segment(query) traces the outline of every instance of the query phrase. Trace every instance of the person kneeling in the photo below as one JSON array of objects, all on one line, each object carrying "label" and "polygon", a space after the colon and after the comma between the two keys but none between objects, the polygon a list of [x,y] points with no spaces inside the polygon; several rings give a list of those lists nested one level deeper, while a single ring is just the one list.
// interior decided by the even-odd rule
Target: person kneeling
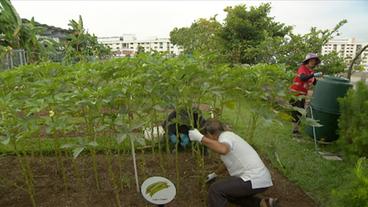
[{"label": "person kneeling", "polygon": [[[277,199],[269,198],[261,199],[254,195],[266,191],[269,187],[273,185],[269,171],[264,164],[257,153],[246,141],[236,134],[230,131],[225,131],[223,124],[217,120],[213,119],[208,119],[205,123],[202,129],[203,134],[197,129],[189,130],[189,136],[190,140],[199,142],[206,146],[213,151],[220,154],[223,162],[230,175],[230,177],[215,182],[209,187],[208,198],[208,207],[225,207],[229,202],[237,204],[241,206],[251,206],[272,207],[276,205]],[[211,173],[209,179],[214,178],[217,174]]]}]

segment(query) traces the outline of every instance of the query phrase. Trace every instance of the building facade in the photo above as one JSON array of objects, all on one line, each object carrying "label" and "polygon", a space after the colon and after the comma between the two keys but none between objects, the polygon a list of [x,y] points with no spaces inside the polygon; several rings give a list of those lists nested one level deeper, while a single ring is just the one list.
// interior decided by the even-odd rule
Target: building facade
[{"label": "building facade", "polygon": [[98,37],[98,41],[106,46],[110,47],[112,52],[114,56],[119,57],[132,56],[136,55],[139,51],[146,52],[155,52],[153,51],[162,52],[166,52],[175,55],[179,55],[182,51],[182,47],[171,44],[169,38],[159,38],[155,37],[138,40],[134,34],[125,34],[125,35],[114,37]]},{"label": "building facade", "polygon": [[[322,55],[327,54],[333,51],[337,52],[341,58],[342,56],[348,65],[355,56],[367,43],[359,42],[354,38],[337,38],[331,40],[326,44],[322,47]],[[362,53],[362,54],[360,58],[360,64],[359,62],[357,63],[364,66],[365,70],[368,70],[368,52],[367,50]]]}]

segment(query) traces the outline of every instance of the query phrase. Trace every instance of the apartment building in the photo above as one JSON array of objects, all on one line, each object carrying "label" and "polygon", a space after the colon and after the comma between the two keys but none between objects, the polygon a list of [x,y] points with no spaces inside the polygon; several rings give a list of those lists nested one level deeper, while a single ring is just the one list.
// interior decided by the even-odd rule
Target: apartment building
[{"label": "apartment building", "polygon": [[166,52],[175,55],[179,55],[183,51],[181,47],[171,44],[169,38],[160,38],[154,37],[142,39],[137,39],[134,34],[126,34],[116,37],[99,37],[98,40],[101,43],[111,48],[112,52],[113,52],[114,56],[120,57],[129,56],[134,56],[138,51],[151,52],[157,51],[158,52]]},{"label": "apartment building", "polygon": [[[367,43],[359,42],[354,38],[338,38],[330,40],[327,44],[325,44],[322,48],[322,55],[327,54],[333,51],[338,52],[339,56],[344,58],[347,64],[354,58],[358,51],[360,51]],[[362,54],[360,58],[360,64],[364,66],[367,71],[368,69],[368,52],[367,50],[362,53]]]}]

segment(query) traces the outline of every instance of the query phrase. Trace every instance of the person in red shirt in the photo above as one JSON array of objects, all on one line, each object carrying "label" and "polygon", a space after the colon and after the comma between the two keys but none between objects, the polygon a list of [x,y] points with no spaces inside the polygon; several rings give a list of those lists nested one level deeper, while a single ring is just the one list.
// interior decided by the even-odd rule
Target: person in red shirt
[{"label": "person in red shirt", "polygon": [[[293,80],[293,84],[290,87],[291,91],[293,92],[296,97],[291,100],[291,105],[295,107],[305,108],[305,96],[307,95],[308,91],[312,85],[315,85],[317,81],[316,77],[321,77],[323,73],[319,72],[316,73],[313,69],[322,62],[321,61],[318,56],[314,53],[307,53],[306,57],[297,71],[297,74]],[[292,111],[293,123],[293,136],[299,136],[300,134],[299,128],[300,120],[301,113],[297,111]]]}]

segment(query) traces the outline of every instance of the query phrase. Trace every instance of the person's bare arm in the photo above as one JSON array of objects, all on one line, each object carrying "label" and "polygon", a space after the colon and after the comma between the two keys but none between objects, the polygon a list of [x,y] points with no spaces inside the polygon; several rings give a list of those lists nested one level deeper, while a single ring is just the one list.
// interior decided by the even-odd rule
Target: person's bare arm
[{"label": "person's bare arm", "polygon": [[202,144],[206,145],[209,148],[215,152],[220,154],[222,155],[226,155],[230,150],[230,148],[228,144],[218,142],[217,140],[213,140],[208,138],[205,136],[203,136],[202,141],[201,139]]}]

